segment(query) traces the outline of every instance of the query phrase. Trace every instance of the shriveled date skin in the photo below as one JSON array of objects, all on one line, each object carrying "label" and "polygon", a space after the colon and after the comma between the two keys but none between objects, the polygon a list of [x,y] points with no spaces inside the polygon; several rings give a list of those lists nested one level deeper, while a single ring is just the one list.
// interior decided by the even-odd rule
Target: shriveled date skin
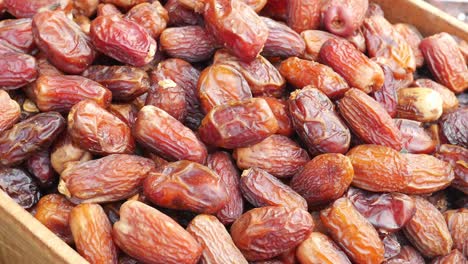
[{"label": "shriveled date skin", "polygon": [[381,194],[368,192],[355,188],[350,188],[346,194],[347,198],[351,201],[356,209],[376,228],[389,232],[393,232],[402,228],[413,216],[415,212],[415,203],[411,197],[400,193],[385,193]]},{"label": "shriveled date skin", "polygon": [[240,182],[240,186],[243,196],[253,205],[257,207],[270,206],[282,206],[292,208],[301,208],[307,211],[307,203],[305,199],[288,186],[283,183],[272,175],[262,169],[256,168],[253,168],[243,171]]},{"label": "shriveled date skin", "polygon": [[298,208],[290,208],[278,206],[268,206],[250,210],[242,215],[239,219],[235,221],[231,228],[231,235],[234,242],[248,261],[265,260],[277,256],[295,247],[308,237],[312,231],[314,224],[311,215],[305,210]]},{"label": "shriveled date skin", "polygon": [[103,107],[107,107],[111,101],[112,95],[110,91],[98,83],[86,78],[80,76],[62,75],[43,75],[37,79],[35,83],[27,93],[29,97],[33,100],[41,111],[56,111],[66,113],[76,104],[81,101],[87,99],[93,100]]},{"label": "shriveled date skin", "polygon": [[234,101],[240,101],[252,98],[252,94],[249,85],[241,73],[234,68],[228,65],[218,64],[214,64],[214,65],[207,67],[200,75],[197,86],[198,94],[202,108],[205,113],[208,113],[213,107]]},{"label": "shriveled date skin", "polygon": [[143,187],[144,193],[147,198],[158,206],[180,210],[186,210],[198,213],[214,214],[222,208],[226,203],[228,198],[225,185],[219,176],[209,168],[194,162],[186,161],[180,161],[171,163],[160,169],[158,173],[151,174],[145,181]]},{"label": "shriveled date skin", "polygon": [[99,16],[91,22],[90,36],[93,43],[97,50],[119,61],[136,67],[140,67],[145,65],[152,61],[156,52],[157,46],[155,41],[146,31],[143,27],[132,21],[116,15],[110,16]]},{"label": "shriveled date skin", "polygon": [[468,209],[464,208],[456,210],[449,210],[444,213],[444,216],[449,230],[454,243],[454,247],[460,251],[466,256],[468,252],[468,239],[467,241],[468,234],[468,230],[466,227],[468,224]]},{"label": "shriveled date skin", "polygon": [[38,202],[40,195],[39,187],[33,178],[27,173],[23,170],[18,168],[0,168],[0,190],[2,190],[9,196],[18,204],[23,208],[28,209],[34,206]]},{"label": "shriveled date skin", "polygon": [[9,130],[3,132],[0,136],[0,165],[9,166],[18,164],[30,157],[35,152],[41,149],[49,147],[50,145],[65,128],[66,124],[65,120],[58,112],[48,112],[46,113],[41,113],[31,117],[15,125]]},{"label": "shriveled date skin", "polygon": [[176,119],[182,122],[185,120],[187,113],[187,109],[186,94],[184,89],[176,83],[169,79],[158,79],[159,76],[152,71],[151,77],[151,81],[152,85],[147,95],[145,104],[155,106],[163,110]]},{"label": "shriveled date skin", "polygon": [[237,166],[241,169],[255,168],[259,168],[279,178],[292,176],[301,170],[305,163],[307,163],[310,159],[307,151],[301,148],[297,143],[285,136],[279,135],[273,135],[256,144],[242,148],[238,148],[235,150],[233,155],[237,162]]},{"label": "shriveled date skin", "polygon": [[68,244],[72,244],[74,240],[73,239],[69,223],[69,218],[71,210],[73,209],[74,205],[70,202],[63,196],[59,194],[50,194],[41,198],[37,204],[36,209],[35,218],[60,238]]},{"label": "shriveled date skin", "polygon": [[2,90],[0,90],[0,113],[2,113],[0,117],[0,133],[10,128],[19,120],[21,112],[21,109],[19,105],[15,100],[11,99],[9,95],[6,91]]},{"label": "shriveled date skin", "polygon": [[34,39],[39,49],[47,55],[49,61],[56,67],[64,72],[71,74],[78,74],[84,71],[93,61],[96,55],[89,38],[76,23],[69,19],[63,11],[46,11],[41,12],[34,16],[32,28]]},{"label": "shriveled date skin", "polygon": [[447,114],[442,117],[440,123],[442,128],[443,134],[451,144],[458,145],[465,148],[468,148],[468,138],[466,135],[468,124],[468,106],[464,106],[459,108],[455,111]]},{"label": "shriveled date skin", "polygon": [[403,154],[403,157],[408,161],[408,184],[400,191],[410,194],[427,194],[444,189],[449,186],[454,177],[454,173],[451,165],[430,155],[422,154]]},{"label": "shriveled date skin", "polygon": [[95,102],[90,100],[84,100],[72,107],[68,116],[68,132],[74,142],[84,149],[97,154],[113,154],[132,153],[135,147],[135,143],[131,133],[131,129],[126,123],[103,108]]},{"label": "shriveled date skin", "polygon": [[210,59],[214,53],[217,45],[213,37],[201,26],[187,26],[183,27],[177,27],[169,28],[163,31],[160,38],[161,49],[166,52],[171,57],[183,59],[190,62],[195,62],[204,61]]},{"label": "shriveled date skin", "polygon": [[253,61],[263,48],[268,36],[268,28],[266,25],[255,12],[255,11],[242,1],[236,0],[207,0],[204,12],[204,17],[207,28],[214,36],[214,37],[235,55],[243,61],[248,62]]},{"label": "shriveled date skin", "polygon": [[295,132],[293,127],[292,122],[289,111],[288,103],[287,100],[283,99],[279,99],[274,97],[261,97],[266,100],[269,106],[278,122],[279,128],[276,133],[277,134],[287,136],[291,136]]},{"label": "shriveled date skin", "polygon": [[402,136],[403,148],[410,153],[419,154],[428,154],[433,153],[436,147],[435,142],[422,126],[422,123],[416,121],[405,119],[395,119],[394,121],[397,128],[399,129]]},{"label": "shriveled date skin", "polygon": [[150,150],[166,158],[173,160],[189,160],[203,164],[206,160],[207,154],[207,150],[203,143],[199,141],[195,134],[188,128],[164,111],[154,106],[148,105],[140,109],[133,131],[134,136],[139,143]]},{"label": "shriveled date skin", "polygon": [[118,247],[131,256],[145,263],[154,264],[196,264],[201,255],[203,248],[195,239],[176,222],[166,215],[156,209],[137,201],[128,201],[121,206],[120,211],[120,220],[114,224],[113,231],[113,238]]},{"label": "shriveled date skin", "polygon": [[181,4],[179,0],[168,0],[164,6],[168,13],[169,20],[168,22],[169,26],[180,26],[197,25],[202,23],[203,17],[199,14],[187,7]]},{"label": "shriveled date skin", "polygon": [[334,241],[338,243],[354,263],[381,263],[384,259],[384,247],[382,242],[379,237],[377,232],[373,226],[356,210],[349,199],[345,198],[340,198],[334,202],[332,206],[322,211],[320,216],[323,223],[329,232]]},{"label": "shriveled date skin", "polygon": [[198,243],[204,247],[200,262],[202,263],[217,264],[226,263],[247,264],[248,262],[239,250],[235,245],[226,229],[220,221],[214,216],[201,214],[195,217],[190,223],[187,228],[187,230],[195,239]]},{"label": "shriveled date skin", "polygon": [[151,160],[138,156],[123,154],[114,154],[98,159],[80,163],[70,167],[61,173],[61,182],[59,185],[59,191],[66,196],[74,203],[99,203],[117,201],[127,198],[138,192],[143,180],[154,170],[154,164]]},{"label": "shriveled date skin", "polygon": [[238,171],[231,157],[228,153],[219,151],[209,155],[207,161],[207,166],[214,172],[219,175],[221,179],[225,186],[228,199],[226,203],[216,214],[217,218],[224,224],[230,224],[240,217],[243,212],[244,204],[242,196],[239,185],[240,179],[239,181],[240,176]]},{"label": "shriveled date skin", "polygon": [[70,215],[70,226],[77,250],[83,257],[91,263],[101,263],[118,264],[117,249],[112,239],[112,226],[103,209],[99,204],[81,204],[72,209]]},{"label": "shriveled date skin", "polygon": [[9,90],[16,89],[26,85],[34,81],[38,75],[36,66],[36,62],[35,58],[31,56],[26,54],[16,53],[9,53],[5,54],[2,54],[0,58],[0,86],[2,89]]},{"label": "shriveled date skin", "polygon": [[294,128],[300,137],[305,143],[311,154],[330,153],[345,153],[349,147],[351,137],[350,132],[335,112],[333,103],[328,99],[326,95],[317,89],[308,86],[301,90],[297,90],[290,95],[289,102],[289,109]]},{"label": "shriveled date skin", "polygon": [[[102,3],[98,5],[97,12],[97,16],[116,15],[123,16],[121,12],[114,4],[110,3],[104,4],[106,3]],[[114,0],[112,0],[107,0],[107,2],[110,2]],[[106,0],[102,1],[100,2],[106,2]],[[143,0],[137,0],[140,1],[145,1]],[[123,0],[125,1],[127,0]]]},{"label": "shriveled date skin", "polygon": [[405,118],[414,120],[422,122],[431,122],[435,121],[439,119],[443,112],[443,101],[441,96],[438,92],[428,88],[417,87],[415,88],[403,88],[398,90],[397,95],[398,99],[397,110],[397,116],[401,118]]},{"label": "shriveled date skin", "polygon": [[321,14],[323,26],[330,32],[336,35],[344,37],[348,37],[352,35],[362,24],[369,5],[369,1],[365,0],[329,0],[325,2],[322,8],[322,14]]},{"label": "shriveled date skin", "polygon": [[224,49],[223,49],[216,52],[213,63],[216,64],[227,64],[233,67],[242,73],[242,74],[247,81],[251,89],[252,94],[255,96],[270,96],[279,97],[284,93],[285,80],[278,70],[267,59],[260,55],[250,62],[245,62],[230,54]]},{"label": "shriveled date skin", "polygon": [[51,158],[51,164],[55,171],[60,174],[69,166],[76,164],[74,163],[79,163],[88,161],[92,159],[91,153],[78,147],[77,145],[73,143],[71,138],[67,132],[64,136],[60,138],[56,141],[51,153],[50,160]]},{"label": "shriveled date skin", "polygon": [[352,88],[345,95],[338,103],[338,107],[342,116],[353,131],[365,142],[371,144],[377,144],[393,148],[399,151],[402,147],[402,137],[400,132],[387,112],[378,102],[358,89]]},{"label": "shriveled date skin", "polygon": [[289,185],[297,192],[304,197],[311,207],[327,203],[342,196],[343,194],[352,182],[354,172],[349,158],[340,154],[329,153],[317,156],[306,164],[305,165],[302,171],[295,175]]},{"label": "shriveled date skin", "polygon": [[426,263],[424,259],[419,252],[412,247],[408,245],[402,247],[399,254],[396,256],[384,262],[386,264],[424,264]]},{"label": "shriveled date skin", "polygon": [[442,264],[461,263],[467,263],[467,259],[465,257],[463,253],[456,249],[454,249],[447,255],[436,258],[433,260],[432,264]]},{"label": "shriveled date skin", "polygon": [[410,24],[399,23],[393,25],[394,29],[406,40],[413,52],[413,54],[415,58],[415,63],[416,67],[421,67],[424,63],[424,58],[422,53],[420,49],[419,50],[419,45],[422,40],[422,36],[418,29]]},{"label": "shriveled date skin", "polygon": [[317,30],[306,30],[302,32],[301,31],[301,36],[304,40],[306,47],[305,51],[302,57],[300,57],[308,60],[317,61],[319,58],[319,53],[322,46],[326,41],[332,38],[338,38],[337,36],[325,31]]},{"label": "shriveled date skin", "polygon": [[401,191],[408,185],[409,179],[408,175],[409,175],[408,161],[403,155],[391,148],[377,145],[359,145],[350,150],[347,155],[350,159],[354,169],[354,176],[352,184],[357,187],[370,191],[379,192],[396,192]]},{"label": "shriveled date skin", "polygon": [[446,113],[456,109],[459,105],[459,101],[455,95],[451,90],[444,86],[430,79],[418,79],[414,81],[413,85],[417,87],[423,87],[431,89],[439,93],[442,100],[443,106],[442,104],[443,112]]},{"label": "shriveled date skin", "polygon": [[135,99],[139,96],[148,91],[150,85],[149,78],[146,72],[138,68],[126,66],[115,66],[93,65],[88,68],[82,75],[104,86],[112,92],[112,99],[118,101],[123,101],[127,102]]},{"label": "shriveled date skin", "polygon": [[262,52],[262,56],[273,57],[284,57],[299,56],[303,54],[305,49],[305,43],[301,36],[296,32],[286,25],[269,18],[265,17],[260,17],[267,26],[269,30],[269,34]]},{"label": "shriveled date skin", "polygon": [[354,87],[359,89],[366,93],[368,93],[379,90],[384,85],[384,75],[382,70],[378,64],[368,59],[365,55],[355,48],[352,44],[345,40],[336,38],[333,38],[326,41],[322,46],[320,50],[320,61],[329,66],[346,80],[351,87]]},{"label": "shriveled date skin", "polygon": [[32,19],[28,18],[22,19],[8,19],[0,21],[0,38],[6,41],[15,47],[19,49],[25,53],[29,53],[33,51],[36,47],[33,37],[32,32]]},{"label": "shriveled date skin", "polygon": [[211,145],[230,149],[248,146],[259,142],[278,131],[278,123],[270,108],[265,100],[260,98],[254,98],[248,100],[233,102],[213,108],[206,116],[203,120],[199,130],[200,138],[206,143]]},{"label": "shriveled date skin", "polygon": [[308,85],[311,85],[318,89],[330,98],[337,98],[343,96],[346,91],[350,88],[343,78],[329,67],[319,63],[307,60],[300,59],[296,57],[290,57],[282,62],[279,69],[281,73],[287,80],[291,84],[296,88],[300,89]]},{"label": "shriveled date skin", "polygon": [[72,0],[40,0],[30,1],[8,0],[2,1],[6,8],[9,13],[18,18],[30,18],[34,16],[37,12],[45,10],[62,10],[66,12],[71,11],[72,7]]},{"label": "shriveled date skin", "polygon": [[445,255],[449,253],[453,245],[453,241],[444,218],[442,214],[428,201],[421,197],[415,196],[414,199],[416,207],[416,213],[406,225],[404,229],[405,235],[418,250],[423,255],[430,258],[436,256]]},{"label": "shriveled date skin", "polygon": [[332,264],[352,264],[346,255],[328,236],[323,234],[319,232],[312,232],[308,238],[299,245],[296,251],[296,255],[298,259],[301,264],[313,264],[317,263]]},{"label": "shriveled date skin", "polygon": [[144,28],[150,34],[152,38],[156,39],[166,27],[169,18],[167,10],[163,7],[159,1],[155,1],[151,3],[142,3],[135,6],[126,13],[126,18],[135,22]]},{"label": "shriveled date skin", "polygon": [[468,69],[462,53],[461,53],[455,40],[447,33],[440,33],[426,38],[422,40],[419,46],[424,56],[427,65],[437,81],[451,90],[456,93],[460,93],[464,91],[468,88]]},{"label": "shriveled date skin", "polygon": [[322,0],[291,0],[287,2],[287,24],[294,30],[298,33],[300,33],[306,30],[312,30],[320,28],[320,12],[322,5]]},{"label": "shriveled date skin", "polygon": [[450,163],[454,170],[455,177],[452,182],[452,186],[462,191],[466,194],[468,193],[468,149],[454,145],[444,144],[439,147],[439,149],[435,155],[435,157],[446,162]]},{"label": "shriveled date skin", "polygon": [[25,165],[27,169],[37,180],[42,188],[51,187],[54,183],[57,178],[53,168],[51,164],[50,155],[50,149],[45,149],[35,153],[27,160]]}]

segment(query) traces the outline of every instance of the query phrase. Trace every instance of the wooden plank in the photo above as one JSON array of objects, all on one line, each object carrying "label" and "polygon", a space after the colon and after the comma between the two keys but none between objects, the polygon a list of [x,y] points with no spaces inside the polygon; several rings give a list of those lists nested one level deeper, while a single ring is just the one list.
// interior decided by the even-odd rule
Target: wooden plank
[{"label": "wooden plank", "polygon": [[417,27],[422,34],[426,36],[432,35],[441,32],[446,32],[455,35],[468,42],[468,25],[422,0],[371,0],[381,6],[385,13],[385,17],[389,19],[390,22],[394,23],[398,23],[402,22],[411,24]]},{"label": "wooden plank", "polygon": [[11,199],[7,194],[0,190],[0,264],[43,264],[89,264],[86,260],[44,226],[31,215]]}]

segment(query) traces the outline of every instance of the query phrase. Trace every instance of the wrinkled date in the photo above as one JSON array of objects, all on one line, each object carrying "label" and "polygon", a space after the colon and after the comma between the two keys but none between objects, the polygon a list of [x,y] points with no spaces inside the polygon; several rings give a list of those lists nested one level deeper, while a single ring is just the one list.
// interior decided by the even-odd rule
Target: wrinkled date
[{"label": "wrinkled date", "polygon": [[199,130],[200,138],[206,143],[211,145],[230,149],[248,146],[259,142],[278,131],[278,123],[270,108],[265,100],[260,98],[251,99],[218,106],[212,109],[203,120]]},{"label": "wrinkled date", "polygon": [[350,132],[335,112],[333,103],[328,99],[326,95],[317,89],[308,86],[301,90],[297,90],[291,93],[289,100],[289,109],[292,120],[297,133],[305,143],[309,150],[312,154],[329,153],[345,153],[349,147],[351,137]]},{"label": "wrinkled date", "polygon": [[47,11],[41,12],[34,16],[32,27],[33,36],[35,41],[40,50],[46,54],[50,62],[59,69],[70,74],[78,74],[84,71],[93,61],[96,55],[88,37],[77,24],[68,18],[64,12],[58,11]]},{"label": "wrinkled date", "polygon": [[322,46],[327,40],[334,38],[338,38],[338,37],[330,33],[324,31],[316,30],[306,30],[302,32],[301,31],[301,36],[304,40],[306,46],[305,47],[305,51],[303,55],[303,58],[308,60],[317,61],[319,58],[319,53]]},{"label": "wrinkled date", "polygon": [[290,184],[292,188],[306,199],[310,207],[327,203],[342,196],[351,183],[354,175],[352,164],[349,158],[341,154],[328,153],[317,156],[306,164],[302,170],[294,176]]},{"label": "wrinkled date", "polygon": [[459,102],[455,94],[451,90],[444,86],[436,82],[429,79],[418,79],[414,81],[413,85],[417,87],[423,87],[431,89],[439,93],[440,96],[442,100],[443,105],[442,103],[443,112],[446,113],[456,109],[459,105]]},{"label": "wrinkled date", "polygon": [[117,250],[112,238],[112,226],[103,209],[99,204],[81,204],[72,209],[70,213],[70,227],[77,250],[83,257],[91,263],[104,263],[117,264]]},{"label": "wrinkled date", "polygon": [[443,134],[451,144],[458,145],[468,149],[468,138],[466,134],[468,123],[467,121],[468,117],[468,107],[464,106],[459,108],[455,111],[447,114],[442,117],[440,123],[442,128]]},{"label": "wrinkled date", "polygon": [[0,113],[3,113],[0,117],[0,132],[2,132],[10,128],[19,120],[21,113],[21,109],[19,105],[16,101],[12,99],[6,91],[2,90],[0,90]]},{"label": "wrinkled date", "polygon": [[287,2],[287,23],[290,28],[294,30],[298,33],[300,33],[306,30],[311,30],[319,28],[320,24],[320,12],[322,5],[322,0],[291,0]]},{"label": "wrinkled date", "polygon": [[197,25],[203,23],[203,17],[199,14],[189,8],[188,8],[181,4],[179,0],[168,0],[164,6],[168,13],[169,20],[168,22],[170,26],[180,26]]},{"label": "wrinkled date", "polygon": [[299,208],[290,208],[278,206],[268,206],[250,210],[242,215],[239,219],[234,222],[231,228],[231,235],[234,242],[248,261],[265,260],[277,256],[289,250],[294,248],[307,238],[312,231],[314,224],[312,217],[307,211]]},{"label": "wrinkled date", "polygon": [[261,97],[266,100],[269,106],[278,122],[279,128],[276,133],[277,134],[286,136],[290,137],[294,133],[294,129],[292,123],[291,117],[290,116],[288,104],[287,100],[275,98],[276,97]]},{"label": "wrinkled date", "polygon": [[436,147],[435,142],[422,126],[422,123],[416,121],[404,119],[395,119],[394,121],[397,128],[399,129],[402,136],[403,149],[404,149],[410,153],[421,154],[428,154],[433,153]]},{"label": "wrinkled date", "polygon": [[57,173],[61,174],[67,167],[76,164],[74,163],[79,163],[91,160],[92,158],[91,153],[80,148],[75,144],[73,143],[71,138],[67,132],[65,135],[57,140],[51,152],[51,156],[50,157],[52,166]]},{"label": "wrinkled date", "polygon": [[257,207],[270,206],[281,206],[293,208],[301,208],[307,211],[307,203],[305,199],[289,187],[267,172],[261,169],[256,168],[253,168],[243,171],[240,182],[240,188],[244,197],[253,205]]},{"label": "wrinkled date", "polygon": [[140,110],[135,124],[133,130],[135,139],[146,148],[166,158],[173,160],[189,160],[203,164],[206,160],[207,154],[207,150],[203,143],[200,141],[192,131],[177,120],[164,111],[154,106],[148,105]]},{"label": "wrinkled date", "polygon": [[226,192],[226,188],[224,183],[218,175],[209,168],[197,163],[188,161],[178,161],[167,165],[160,169],[158,173],[151,174],[146,179],[143,186],[144,193],[148,199],[157,205],[163,207],[180,210],[187,210],[198,213],[202,213],[213,214],[220,210],[226,203],[228,198]]},{"label": "wrinkled date", "polygon": [[383,263],[388,264],[401,264],[405,263],[412,264],[424,264],[426,263],[424,259],[419,252],[412,247],[410,246],[404,246],[402,247],[401,248],[400,253],[392,258]]},{"label": "wrinkled date", "polygon": [[135,147],[135,143],[131,133],[131,129],[127,124],[93,101],[89,100],[84,100],[72,107],[68,116],[68,132],[74,142],[84,149],[97,154],[105,154],[132,153]]},{"label": "wrinkled date", "polygon": [[93,100],[103,107],[107,107],[111,101],[112,95],[110,91],[98,83],[80,76],[64,75],[41,75],[32,86],[26,90],[28,97],[35,102],[40,111],[56,111],[66,113],[76,104],[81,101],[87,99]]},{"label": "wrinkled date", "polygon": [[262,53],[263,56],[272,57],[283,57],[300,56],[304,53],[305,49],[305,43],[301,36],[296,32],[289,27],[281,23],[269,18],[265,17],[260,17],[267,26],[269,30],[269,34],[264,46]]},{"label": "wrinkled date", "polygon": [[150,83],[149,78],[146,72],[138,68],[126,66],[105,66],[95,65],[88,68],[82,75],[104,86],[112,92],[112,99],[118,101],[123,101],[127,102],[135,99],[149,90]]},{"label": "wrinkled date", "polygon": [[465,256],[468,252],[468,240],[466,239],[468,236],[468,231],[466,227],[468,224],[468,209],[463,208],[456,210],[449,210],[444,213],[444,216],[449,230],[454,243],[454,248],[460,250]]},{"label": "wrinkled date", "polygon": [[31,117],[15,125],[9,130],[3,132],[0,136],[0,165],[10,166],[18,164],[30,157],[35,152],[41,149],[47,148],[65,128],[66,124],[65,120],[58,112],[49,112],[45,113],[41,113]]},{"label": "wrinkled date", "polygon": [[113,225],[113,238],[118,247],[131,256],[145,263],[156,264],[162,264],[169,263],[174,264],[178,263],[183,264],[196,264],[202,253],[203,248],[195,239],[176,222],[166,215],[156,209],[137,201],[128,201],[121,206],[120,211],[120,220]]},{"label": "wrinkled date", "polygon": [[6,54],[2,54],[0,58],[0,87],[7,90],[16,89],[24,86],[34,81],[38,74],[36,66],[37,66],[35,58],[31,56],[26,54],[16,53],[8,53]]},{"label": "wrinkled date", "polygon": [[322,211],[320,216],[323,223],[328,230],[331,236],[341,247],[354,262],[359,263],[381,263],[384,258],[384,247],[382,242],[379,237],[377,232],[373,226],[356,210],[349,199],[345,198],[340,198],[334,202],[332,206]]},{"label": "wrinkled date", "polygon": [[0,23],[0,38],[6,41],[15,47],[19,49],[25,53],[30,53],[35,49],[36,45],[33,38],[32,29],[32,19],[28,18],[22,19],[12,19],[2,20]]},{"label": "wrinkled date", "polygon": [[131,128],[133,127],[136,121],[137,116],[138,112],[139,111],[137,107],[131,104],[111,104],[108,109],[110,113],[111,113],[116,116],[124,122]]},{"label": "wrinkled date", "polygon": [[415,58],[415,63],[416,67],[421,67],[424,63],[424,58],[422,53],[420,49],[419,50],[419,45],[422,40],[423,39],[421,34],[417,29],[417,28],[409,24],[399,23],[398,24],[394,24],[393,27],[406,41],[409,45],[412,51]]},{"label": "wrinkled date", "polygon": [[346,37],[351,36],[362,24],[366,14],[369,5],[369,1],[365,0],[331,0],[326,2],[322,8],[322,12],[321,16],[322,20],[322,25],[330,32],[334,34],[339,36]]},{"label": "wrinkled date", "polygon": [[73,239],[69,223],[69,219],[70,213],[74,206],[71,202],[70,202],[63,196],[59,194],[50,194],[41,198],[37,204],[36,209],[35,218],[44,225],[55,234],[64,241],[69,244],[73,244]]},{"label": "wrinkled date", "polygon": [[33,178],[29,174],[22,170],[17,168],[0,168],[0,189],[4,191],[17,203],[23,208],[28,209],[34,206],[38,202],[40,195],[39,187]]},{"label": "wrinkled date", "polygon": [[26,167],[31,174],[37,179],[41,187],[45,188],[53,185],[57,177],[51,164],[50,153],[51,152],[47,149],[40,151],[35,153],[31,156],[29,158],[26,162]]},{"label": "wrinkled date", "polygon": [[29,1],[7,0],[2,1],[6,8],[8,12],[18,18],[29,18],[34,16],[38,12],[44,10],[62,10],[68,13],[72,8],[72,0],[41,0]]},{"label": "wrinkled date", "polygon": [[442,264],[461,263],[467,263],[467,259],[465,257],[463,253],[456,249],[453,249],[449,254],[435,258],[432,263],[435,264]]},{"label": "wrinkled date", "polygon": [[312,232],[308,238],[299,245],[296,251],[296,255],[300,263],[305,264],[323,263],[346,264],[352,264],[346,255],[328,236],[323,234],[319,232]]},{"label": "wrinkled date", "polygon": [[400,150],[402,147],[402,137],[400,132],[387,112],[378,102],[360,90],[353,88],[352,87],[338,103],[338,107],[341,115],[346,121],[351,128],[364,142],[372,144],[377,144],[394,148],[396,150]]},{"label": "wrinkled date", "polygon": [[234,54],[242,60],[248,62],[254,60],[261,51],[268,37],[268,27],[253,10],[247,4],[242,1],[234,0],[207,0],[204,12],[204,17],[207,28],[213,34],[215,38]]},{"label": "wrinkled date", "polygon": [[91,22],[90,35],[93,44],[97,50],[119,61],[136,67],[140,67],[145,65],[152,61],[157,49],[157,45],[154,39],[146,32],[145,28],[130,20],[121,17],[117,15],[113,15],[109,16],[99,16]]},{"label": "wrinkled date", "polygon": [[468,193],[468,149],[459,146],[444,144],[439,147],[439,150],[435,153],[435,157],[446,162],[450,163],[454,170],[455,177],[452,182],[452,186],[462,191],[466,194]]},{"label": "wrinkled date", "polygon": [[84,162],[71,166],[61,173],[61,180],[58,190],[74,203],[99,203],[117,201],[130,197],[139,191],[143,181],[149,174],[155,170],[154,164],[151,160],[138,156],[123,154],[114,154],[98,159]]},{"label": "wrinkled date", "polygon": [[183,122],[185,120],[187,113],[187,109],[186,94],[184,88],[183,88],[173,81],[169,79],[160,79],[161,76],[156,73],[152,72],[151,77],[151,81],[152,85],[147,95],[145,104],[155,106],[164,111],[179,121]]},{"label": "wrinkled date", "polygon": [[151,3],[142,3],[135,6],[126,13],[126,18],[135,22],[144,28],[149,33],[152,38],[156,39],[166,27],[169,18],[167,10],[163,7],[159,1],[155,1]]},{"label": "wrinkled date", "polygon": [[398,99],[397,110],[397,116],[401,118],[405,118],[421,122],[430,122],[438,120],[442,114],[443,110],[443,103],[441,95],[438,92],[428,88],[416,87],[418,88],[403,88],[398,90],[397,95]]}]

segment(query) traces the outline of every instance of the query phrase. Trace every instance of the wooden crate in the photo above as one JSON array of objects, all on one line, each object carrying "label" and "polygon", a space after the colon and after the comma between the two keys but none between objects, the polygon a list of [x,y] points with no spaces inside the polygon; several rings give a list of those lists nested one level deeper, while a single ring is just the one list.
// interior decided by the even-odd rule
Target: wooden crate
[{"label": "wooden crate", "polygon": [[[3,192],[0,189],[0,264],[84,264],[89,263],[70,247],[62,241],[27,212],[18,205]],[[434,7],[421,0],[374,0],[385,10],[385,15],[392,23],[403,22],[412,24],[418,28],[424,36],[444,31],[457,36],[468,41],[468,25],[463,23]]]}]

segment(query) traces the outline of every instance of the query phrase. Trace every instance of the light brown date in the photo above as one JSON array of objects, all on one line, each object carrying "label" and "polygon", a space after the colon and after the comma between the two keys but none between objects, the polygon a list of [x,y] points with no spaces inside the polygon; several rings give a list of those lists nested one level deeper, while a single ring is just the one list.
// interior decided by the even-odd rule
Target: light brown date
[{"label": "light brown date", "polygon": [[299,245],[296,251],[296,255],[298,259],[301,264],[329,263],[340,264],[352,264],[346,255],[328,236],[323,234],[319,232],[312,232],[308,238]]},{"label": "light brown date", "polygon": [[74,206],[71,202],[70,202],[63,196],[59,194],[50,194],[42,197],[39,201],[36,208],[35,218],[65,242],[68,244],[73,244],[74,240],[71,231],[69,223],[69,219],[70,213]]},{"label": "light brown date", "polygon": [[427,88],[416,87],[418,88],[403,88],[398,90],[397,95],[398,99],[397,110],[397,116],[401,118],[405,118],[421,122],[430,122],[435,121],[439,119],[443,112],[443,101],[441,95],[437,91]]}]

